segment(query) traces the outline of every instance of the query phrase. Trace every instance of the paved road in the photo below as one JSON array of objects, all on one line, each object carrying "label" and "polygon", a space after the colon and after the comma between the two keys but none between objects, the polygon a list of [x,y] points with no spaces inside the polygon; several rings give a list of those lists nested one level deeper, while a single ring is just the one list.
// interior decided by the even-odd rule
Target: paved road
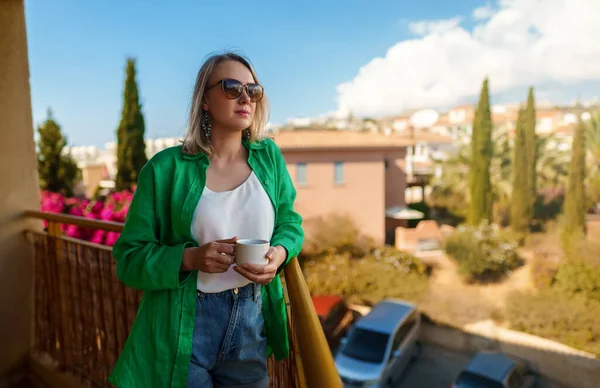
[{"label": "paved road", "polygon": [[[429,346],[424,346],[419,359],[412,364],[405,374],[398,388],[448,388],[458,374],[468,363],[470,359],[470,355],[453,352],[440,348]],[[563,388],[555,384],[552,384],[542,381],[538,386],[541,388]]]},{"label": "paved road", "polygon": [[427,346],[423,346],[419,359],[411,365],[405,374],[398,388],[416,388],[420,387],[435,388],[448,388],[454,379],[458,374],[468,363],[470,359],[469,355],[452,352],[444,349]]}]

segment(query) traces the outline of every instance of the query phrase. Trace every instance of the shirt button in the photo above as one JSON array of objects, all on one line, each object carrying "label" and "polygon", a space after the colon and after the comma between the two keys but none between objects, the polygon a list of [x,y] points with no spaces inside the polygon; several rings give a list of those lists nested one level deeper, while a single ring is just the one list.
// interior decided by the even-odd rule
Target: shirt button
[{"label": "shirt button", "polygon": [[270,182],[267,180],[266,179],[264,183],[267,184]]}]

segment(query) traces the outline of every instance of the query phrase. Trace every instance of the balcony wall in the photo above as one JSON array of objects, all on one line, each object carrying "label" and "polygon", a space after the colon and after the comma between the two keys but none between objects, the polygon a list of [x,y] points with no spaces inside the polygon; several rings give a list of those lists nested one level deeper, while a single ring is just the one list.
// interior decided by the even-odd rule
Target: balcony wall
[{"label": "balcony wall", "polygon": [[[47,231],[31,231],[26,234],[34,248],[34,274],[35,292],[34,343],[31,360],[33,378],[45,380],[46,386],[67,387],[110,387],[107,379],[122,349],[136,315],[142,292],[128,288],[118,280],[111,248],[64,236],[62,223],[76,225],[85,230],[103,230],[107,232],[121,232],[123,224],[36,211],[26,211],[25,217],[45,219],[48,224]],[[341,387],[341,383],[297,260],[293,258],[285,268],[282,279],[290,325],[290,357],[280,361],[269,358],[270,388],[300,388],[318,386],[323,383],[329,388]],[[40,366],[47,371],[42,373],[34,370]],[[57,375],[62,375],[63,382],[57,383]],[[53,376],[48,377],[48,370],[54,371]]]},{"label": "balcony wall", "polygon": [[23,0],[2,0],[0,4],[0,260],[0,349],[0,386],[8,379],[8,375],[23,365],[32,345],[33,301],[33,247],[26,240],[23,231],[40,225],[39,221],[22,218],[22,212],[27,209],[34,209],[39,206],[36,155],[35,151],[30,96],[28,59]]}]

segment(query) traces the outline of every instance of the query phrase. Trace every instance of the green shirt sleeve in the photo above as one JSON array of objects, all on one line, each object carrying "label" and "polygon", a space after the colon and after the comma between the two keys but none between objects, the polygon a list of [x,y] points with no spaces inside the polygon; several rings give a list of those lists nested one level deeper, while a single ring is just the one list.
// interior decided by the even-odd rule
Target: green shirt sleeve
[{"label": "green shirt sleeve", "polygon": [[153,167],[151,163],[147,163],[139,174],[137,188],[129,208],[124,228],[113,248],[113,255],[117,262],[117,276],[126,286],[136,289],[147,291],[174,289],[181,287],[189,273],[180,273],[180,269],[183,258],[183,251],[190,243],[169,246],[160,244],[155,205],[155,176]]},{"label": "green shirt sleeve", "polygon": [[302,218],[294,209],[294,202],[296,198],[296,191],[286,166],[285,161],[278,147],[273,142],[272,144],[275,162],[276,173],[278,176],[278,204],[277,215],[271,245],[274,246],[281,245],[287,250],[287,256],[286,260],[278,270],[279,273],[289,261],[300,253],[304,239],[304,233],[302,227]]}]

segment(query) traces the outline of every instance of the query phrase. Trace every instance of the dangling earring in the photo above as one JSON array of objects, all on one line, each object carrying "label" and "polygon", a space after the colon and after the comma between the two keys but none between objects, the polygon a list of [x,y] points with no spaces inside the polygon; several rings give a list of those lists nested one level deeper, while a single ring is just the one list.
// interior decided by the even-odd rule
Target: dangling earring
[{"label": "dangling earring", "polygon": [[204,118],[203,116],[201,127],[202,125],[202,129],[209,142],[210,142],[211,132],[211,125],[209,120],[209,116],[207,111],[203,111],[204,113]]},{"label": "dangling earring", "polygon": [[245,129],[247,130],[244,130],[244,136],[246,140],[250,140],[250,133],[249,129]]}]

